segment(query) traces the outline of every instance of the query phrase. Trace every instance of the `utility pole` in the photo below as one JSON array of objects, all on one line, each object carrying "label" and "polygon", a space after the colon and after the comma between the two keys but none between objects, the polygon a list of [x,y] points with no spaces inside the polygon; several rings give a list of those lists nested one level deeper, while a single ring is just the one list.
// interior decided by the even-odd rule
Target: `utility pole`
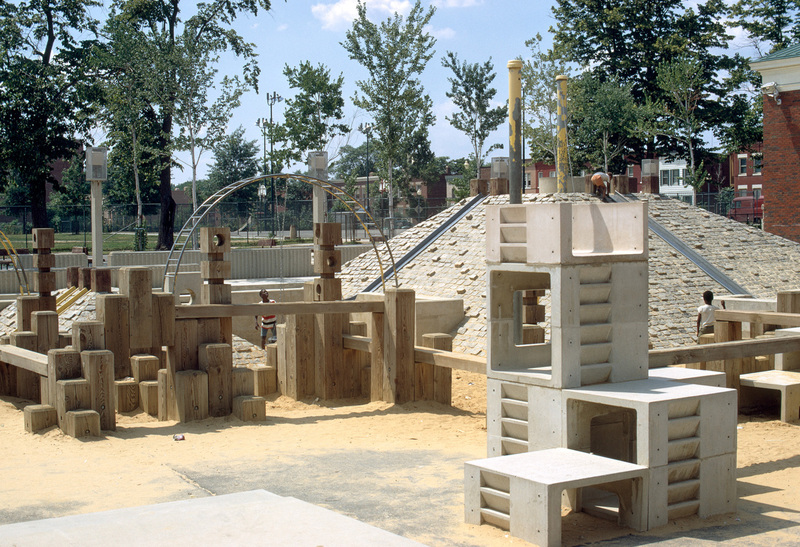
[{"label": "utility pole", "polygon": [[366,164],[367,179],[366,180],[366,209],[369,213],[370,209],[369,200],[369,182],[370,164],[369,145],[369,141],[374,125],[371,123],[364,124],[359,124],[359,131],[365,134],[366,138],[367,151]]},{"label": "utility pole", "polygon": [[[274,125],[273,118],[273,106],[277,103],[283,100],[283,98],[275,92],[270,93],[267,94],[266,98],[270,111],[270,123],[269,127],[270,147],[270,171],[272,175],[275,171],[274,164],[274,146],[273,129]],[[275,236],[276,234],[276,193],[275,189],[274,178],[270,177],[272,211],[272,231]]]}]

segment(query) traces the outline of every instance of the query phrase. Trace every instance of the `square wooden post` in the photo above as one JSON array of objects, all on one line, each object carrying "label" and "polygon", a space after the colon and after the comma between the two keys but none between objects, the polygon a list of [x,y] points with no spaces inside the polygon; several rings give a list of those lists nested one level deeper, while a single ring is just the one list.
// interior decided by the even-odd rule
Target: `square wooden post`
[{"label": "square wooden post", "polygon": [[384,365],[384,378],[388,385],[384,384],[384,400],[391,403],[401,404],[406,402],[413,401],[415,392],[414,381],[415,291],[408,289],[386,288],[385,298],[384,349],[383,359]]},{"label": "square wooden post", "polygon": [[[416,363],[417,383],[415,387],[418,400],[434,400],[440,403],[450,406],[452,398],[452,369],[420,363]],[[424,347],[447,351],[452,351],[452,341],[453,337],[445,333],[431,333],[422,335],[422,343]],[[424,370],[423,364],[430,368]],[[420,383],[425,387],[421,389]]]}]

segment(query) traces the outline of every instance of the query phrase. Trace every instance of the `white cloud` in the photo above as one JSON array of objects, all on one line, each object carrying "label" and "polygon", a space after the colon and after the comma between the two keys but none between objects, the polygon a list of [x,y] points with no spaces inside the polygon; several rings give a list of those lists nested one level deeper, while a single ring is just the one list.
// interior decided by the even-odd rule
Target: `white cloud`
[{"label": "white cloud", "polygon": [[483,4],[483,0],[434,0],[434,5],[438,7],[451,8],[457,8],[470,7],[479,5]]},{"label": "white cloud", "polygon": [[286,31],[289,27],[289,25],[287,24],[282,24],[278,26],[276,30],[279,32],[281,32]]},{"label": "white cloud", "polygon": [[[332,30],[342,30],[347,28],[357,16],[357,0],[338,0],[332,3],[325,3],[321,2],[312,6],[311,11],[313,16],[322,22],[323,29]],[[383,19],[396,13],[407,14],[411,8],[411,0],[366,0],[367,8],[367,13],[371,20]]]},{"label": "white cloud", "polygon": [[435,28],[428,24],[424,30],[437,39],[453,39],[456,34],[455,30],[449,27],[445,27],[440,29]]}]

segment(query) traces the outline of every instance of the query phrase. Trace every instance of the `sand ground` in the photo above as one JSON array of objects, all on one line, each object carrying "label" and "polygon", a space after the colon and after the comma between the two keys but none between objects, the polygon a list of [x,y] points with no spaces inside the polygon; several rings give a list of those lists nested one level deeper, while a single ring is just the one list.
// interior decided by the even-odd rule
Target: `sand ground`
[{"label": "sand ground", "polygon": [[[307,501],[430,545],[528,545],[497,528],[463,524],[463,461],[486,457],[485,377],[460,372],[454,383],[454,408],[432,403],[413,403],[394,406],[357,400],[316,402],[312,400],[297,402],[277,396],[268,401],[266,423],[251,424],[232,418],[215,418],[187,424],[160,422],[142,413],[118,415],[117,430],[86,441],[68,437],[55,427],[33,436],[24,431],[21,410],[28,402],[10,397],[0,397],[0,524],[260,489]],[[709,519],[687,518],[644,534],[618,528],[613,523],[578,514],[564,518],[564,544],[647,545],[731,544],[736,545],[800,545],[800,426],[784,424],[770,414],[741,417],[738,433],[738,512]],[[172,440],[175,433],[185,434],[184,441]]]}]

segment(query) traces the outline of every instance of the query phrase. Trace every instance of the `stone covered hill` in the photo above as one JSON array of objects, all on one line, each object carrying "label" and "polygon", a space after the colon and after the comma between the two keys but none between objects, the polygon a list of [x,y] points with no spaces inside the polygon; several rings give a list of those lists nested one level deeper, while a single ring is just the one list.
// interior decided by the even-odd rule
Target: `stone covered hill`
[{"label": "stone covered hill", "polygon": [[[636,195],[638,199],[648,200],[649,215],[757,298],[774,298],[777,291],[800,287],[800,245],[790,241],[675,200],[663,199],[656,195]],[[478,355],[486,355],[485,205],[507,203],[508,196],[489,197],[402,270],[398,277],[399,286],[415,289],[420,295],[463,299],[466,317],[454,334],[454,351]],[[655,348],[680,346],[694,343],[696,308],[702,304],[701,293],[708,288],[721,298],[729,293],[694,264],[650,231],[649,244],[649,272],[650,344]],[[380,274],[376,253],[369,252],[347,263],[341,273],[345,298],[356,294]],[[392,239],[391,250],[396,261],[462,206],[463,202]],[[523,195],[523,203],[595,201],[594,197],[587,194]],[[384,269],[391,265],[384,245],[379,250]]]}]

